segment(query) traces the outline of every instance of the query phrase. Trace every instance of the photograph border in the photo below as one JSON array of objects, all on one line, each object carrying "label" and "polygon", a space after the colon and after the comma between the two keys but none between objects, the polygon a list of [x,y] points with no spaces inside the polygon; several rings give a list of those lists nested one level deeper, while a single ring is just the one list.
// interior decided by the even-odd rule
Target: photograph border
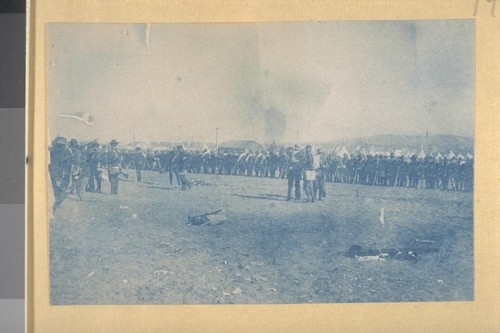
[{"label": "photograph border", "polygon": [[[499,72],[500,46],[497,42],[500,30],[499,19],[494,11],[495,0],[445,1],[391,1],[375,2],[366,0],[353,2],[337,1],[314,1],[306,3],[294,0],[277,2],[261,1],[238,2],[216,1],[146,1],[132,0],[125,3],[97,1],[48,0],[41,2],[32,1],[28,4],[27,117],[27,222],[27,283],[27,332],[58,332],[70,331],[93,332],[167,332],[225,331],[250,332],[303,331],[328,332],[333,330],[351,332],[417,332],[426,331],[453,332],[494,331],[500,327],[499,306],[499,284],[500,252],[498,241],[500,234],[498,196],[500,181],[498,147],[496,129],[500,119],[497,111],[499,104]],[[475,301],[459,302],[264,305],[178,305],[50,306],[48,226],[49,216],[48,201],[47,148],[49,143],[47,127],[46,23],[61,22],[127,23],[275,22],[300,21],[357,20],[422,20],[426,19],[475,19],[475,114],[474,237]]]}]

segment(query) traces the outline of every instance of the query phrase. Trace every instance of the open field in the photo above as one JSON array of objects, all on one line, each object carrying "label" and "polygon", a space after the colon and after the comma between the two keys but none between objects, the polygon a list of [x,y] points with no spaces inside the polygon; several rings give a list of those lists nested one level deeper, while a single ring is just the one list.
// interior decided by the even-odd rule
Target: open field
[{"label": "open field", "polygon": [[[327,199],[313,203],[286,202],[286,180],[246,177],[187,174],[189,178],[203,181],[204,185],[195,186],[189,191],[181,191],[179,186],[168,185],[168,175],[145,171],[142,184],[132,181],[120,181],[119,195],[109,195],[109,183],[103,183],[104,194],[88,193],[81,203],[70,196],[61,204],[50,223],[51,304],[178,304],[381,302],[473,300],[473,218],[472,193],[326,183]],[[360,261],[343,255],[354,244],[370,248],[389,248],[414,249],[418,255],[417,263],[406,260]],[[201,214],[223,208],[227,221],[221,225],[195,226],[187,224],[187,214]],[[384,211],[384,224],[379,221],[382,207]]]}]

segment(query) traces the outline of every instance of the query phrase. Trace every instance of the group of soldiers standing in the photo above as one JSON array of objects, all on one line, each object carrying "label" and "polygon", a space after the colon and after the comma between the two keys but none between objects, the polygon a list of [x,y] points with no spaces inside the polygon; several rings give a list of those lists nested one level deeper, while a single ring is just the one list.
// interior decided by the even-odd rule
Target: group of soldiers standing
[{"label": "group of soldiers standing", "polygon": [[[76,194],[77,200],[82,200],[85,192],[102,193],[102,184],[106,176],[110,184],[110,194],[118,194],[120,175],[128,179],[128,175],[124,171],[124,154],[122,150],[117,149],[118,142],[113,139],[104,147],[99,144],[97,140],[82,145],[74,138],[69,141],[64,137],[58,136],[52,142],[49,148],[50,162],[48,167],[55,200],[54,209],[58,207],[68,194]],[[181,145],[176,150],[171,152],[170,168],[168,169],[170,182],[172,185],[174,176],[183,190],[191,188],[192,184],[186,179],[187,167],[187,154]],[[135,168],[137,181],[142,183],[142,170],[152,168],[148,166],[148,154],[140,148],[136,147],[132,156],[131,162],[126,168]]]},{"label": "group of soldiers standing", "polygon": [[287,199],[292,201],[292,192],[295,187],[294,200],[301,201],[301,181],[308,203],[325,197],[325,182],[348,183],[375,186],[419,187],[461,191],[473,191],[473,158],[468,156],[439,156],[427,155],[424,159],[416,155],[402,156],[375,154],[339,155],[332,153],[326,154],[318,148],[315,152],[309,144],[304,149],[297,146],[286,148],[254,151],[249,150],[241,153],[219,150],[207,150],[187,151],[180,145],[173,149],[159,151],[147,150],[137,147],[133,150],[117,149],[118,142],[114,140],[103,146],[96,140],[82,145],[75,138],[68,141],[63,137],[58,136],[51,142],[49,171],[57,207],[68,193],[76,193],[78,201],[82,199],[84,192],[102,192],[102,183],[106,173],[112,194],[118,194],[120,176],[129,177],[123,169],[135,169],[137,182],[142,182],[142,170],[151,170],[169,174],[170,185],[177,183],[184,190],[190,189],[192,185],[185,175],[189,173],[200,173],[288,179]]}]

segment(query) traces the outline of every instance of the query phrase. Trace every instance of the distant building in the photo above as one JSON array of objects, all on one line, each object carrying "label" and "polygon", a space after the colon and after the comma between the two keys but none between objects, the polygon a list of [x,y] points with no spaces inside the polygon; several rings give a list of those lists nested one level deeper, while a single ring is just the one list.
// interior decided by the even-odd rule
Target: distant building
[{"label": "distant building", "polygon": [[263,146],[252,140],[232,140],[226,142],[219,145],[219,149],[225,152],[238,153],[242,153],[250,151],[255,152],[259,150],[263,150],[264,148]]}]

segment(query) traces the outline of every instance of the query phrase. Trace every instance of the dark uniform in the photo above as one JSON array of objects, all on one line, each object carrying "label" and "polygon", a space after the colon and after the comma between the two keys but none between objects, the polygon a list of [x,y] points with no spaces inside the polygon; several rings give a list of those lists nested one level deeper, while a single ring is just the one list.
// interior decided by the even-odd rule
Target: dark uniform
[{"label": "dark uniform", "polygon": [[304,173],[304,180],[303,185],[305,193],[307,198],[307,202],[314,202],[313,181],[315,180],[314,159],[312,155],[312,146],[308,145],[305,150],[303,161]]},{"label": "dark uniform", "polygon": [[101,189],[102,179],[102,173],[99,169],[99,166],[102,161],[101,151],[100,148],[99,143],[95,142],[88,146],[87,160],[89,167],[89,178],[86,191],[91,192],[95,192],[102,193]]},{"label": "dark uniform", "polygon": [[88,180],[89,168],[87,162],[86,150],[84,152],[84,147],[80,147],[76,139],[72,139],[70,142],[70,148],[72,152],[71,167],[71,178],[72,182],[71,187],[71,193],[76,192],[78,200],[82,200],[86,186],[87,178]]},{"label": "dark uniform", "polygon": [[71,151],[67,146],[67,142],[66,138],[57,136],[53,141],[49,150],[50,156],[49,173],[54,194],[54,204],[53,209],[54,212],[64,199],[69,181],[70,177],[71,161],[72,156]]},{"label": "dark uniform", "polygon": [[[316,178],[313,183],[314,199],[318,198],[319,201],[326,197],[325,184],[326,175],[325,174],[327,167],[327,162],[321,151],[318,148],[317,155],[314,156],[315,160]],[[320,159],[317,163],[316,159]]]},{"label": "dark uniform", "polygon": [[302,178],[303,169],[301,162],[302,157],[300,152],[296,150],[287,150],[288,157],[287,161],[288,169],[287,176],[288,182],[287,201],[290,201],[293,188],[295,185],[295,200],[300,202],[301,198],[301,193],[300,182]]},{"label": "dark uniform", "polygon": [[182,188],[182,190],[187,190],[191,188],[192,186],[191,182],[187,179],[186,175],[189,167],[189,161],[187,152],[185,151],[183,146],[178,146],[178,150],[177,157],[180,171],[179,172],[179,178],[181,182]]},{"label": "dark uniform", "polygon": [[136,173],[137,180],[138,182],[142,182],[142,170],[144,169],[146,162],[146,155],[143,151],[142,152],[140,147],[136,147],[135,150],[136,150],[133,159],[134,166]]},{"label": "dark uniform", "polygon": [[109,144],[111,148],[106,155],[106,162],[108,170],[108,175],[111,188],[111,194],[118,194],[119,176],[121,172],[120,157],[116,147],[118,143],[114,138]]}]

